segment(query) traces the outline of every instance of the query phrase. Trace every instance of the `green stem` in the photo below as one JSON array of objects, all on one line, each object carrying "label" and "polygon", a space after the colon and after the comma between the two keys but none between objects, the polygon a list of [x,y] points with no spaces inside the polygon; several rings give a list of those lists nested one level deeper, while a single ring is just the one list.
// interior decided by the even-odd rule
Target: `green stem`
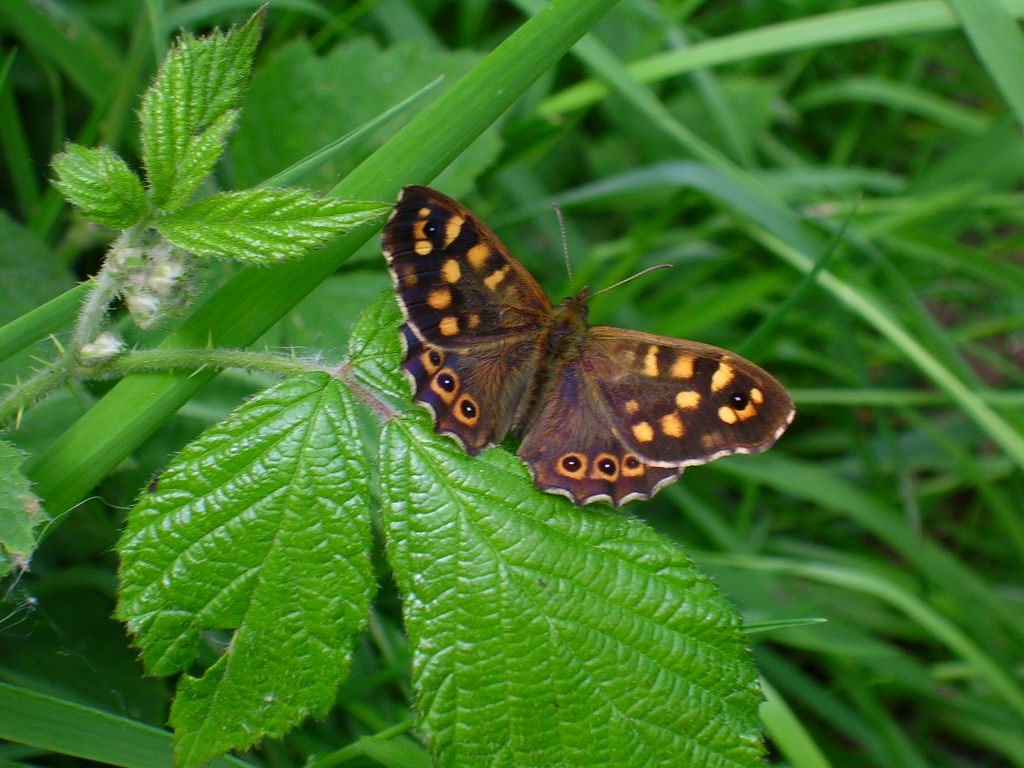
[{"label": "green stem", "polygon": [[407,719],[368,737],[364,736],[357,741],[315,762],[310,764],[309,768],[333,768],[357,758],[366,757],[365,741],[385,741],[409,731],[414,727],[415,723],[414,719]]},{"label": "green stem", "polygon": [[76,322],[68,355],[74,357],[83,345],[94,340],[102,330],[109,306],[116,296],[121,286],[121,269],[114,266],[115,260],[110,257],[126,246],[132,236],[132,230],[126,230],[115,241],[108,250],[100,270],[93,278],[90,284],[91,288],[81,306]]},{"label": "green stem", "polygon": [[21,414],[35,403],[41,400],[51,392],[66,383],[70,378],[69,370],[65,365],[58,363],[49,366],[37,372],[25,382],[15,385],[12,391],[0,400],[0,429],[13,420],[20,419]]},{"label": "green stem", "polygon": [[85,378],[110,378],[121,377],[136,373],[145,373],[176,370],[197,371],[207,368],[219,369],[234,368],[259,371],[286,376],[296,375],[313,371],[329,371],[334,369],[301,359],[268,353],[236,350],[208,349],[153,349],[127,352],[102,363],[76,368],[75,373]]},{"label": "green stem", "polygon": [[337,378],[360,400],[383,421],[388,421],[396,417],[398,413],[380,398],[376,396],[372,390],[364,386],[353,373],[352,361],[348,360],[331,373]]},{"label": "green stem", "polygon": [[[38,372],[23,384],[16,385],[12,392],[0,400],[0,428],[19,417],[21,413],[70,380],[118,378],[133,374],[166,371],[200,371],[207,368],[218,369],[234,368],[259,371],[286,376],[318,371],[335,372],[333,367],[320,365],[313,362],[275,354],[234,350],[156,349],[126,352],[102,362],[69,365],[70,352],[48,367]],[[375,402],[367,402],[369,407],[376,408]]]}]

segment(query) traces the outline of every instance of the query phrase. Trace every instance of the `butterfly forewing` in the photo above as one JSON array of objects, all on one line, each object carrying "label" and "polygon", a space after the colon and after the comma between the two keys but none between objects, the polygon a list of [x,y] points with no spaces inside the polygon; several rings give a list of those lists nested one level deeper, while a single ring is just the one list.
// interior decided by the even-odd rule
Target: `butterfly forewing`
[{"label": "butterfly forewing", "polygon": [[502,342],[511,338],[538,333],[546,320],[551,304],[535,280],[496,237],[468,210],[452,199],[426,187],[408,186],[404,190],[383,232],[383,247],[407,323],[419,338],[431,345],[447,349],[461,349]]},{"label": "butterfly forewing", "polygon": [[584,356],[590,385],[622,441],[641,459],[658,465],[682,467],[704,463],[729,454],[761,452],[771,446],[787,427],[794,414],[792,401],[778,382],[760,367],[726,350],[703,344],[613,327],[592,327]]}]

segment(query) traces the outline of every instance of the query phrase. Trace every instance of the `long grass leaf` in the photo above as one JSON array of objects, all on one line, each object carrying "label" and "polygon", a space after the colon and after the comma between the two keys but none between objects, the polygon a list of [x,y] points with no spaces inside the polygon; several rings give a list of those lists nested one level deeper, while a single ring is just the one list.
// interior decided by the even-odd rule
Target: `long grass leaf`
[{"label": "long grass leaf", "polygon": [[1016,116],[1018,124],[1024,125],[1024,36],[1004,0],[947,0],[963,26],[967,36],[985,67],[1006,99]]},{"label": "long grass leaf", "polygon": [[[574,42],[613,5],[613,0],[556,0],[517,30],[468,75],[441,96],[345,178],[333,192],[339,196],[357,199],[391,199],[401,184],[429,181],[507,109],[531,82],[562,56]],[[105,397],[71,427],[28,469],[38,492],[52,511],[69,508],[216,374],[208,370],[190,376],[155,374],[133,376],[119,382]],[[241,272],[194,312],[162,347],[240,346],[252,342],[343,262],[376,231],[376,226],[363,226],[298,264]]]},{"label": "long grass leaf", "polygon": [[[759,57],[801,50],[818,50],[828,46],[907,34],[917,34],[947,30],[958,26],[957,18],[947,3],[937,0],[909,0],[905,2],[882,3],[823,14],[805,19],[781,23],[695,44],[690,47],[655,55],[628,65],[630,74],[640,82],[651,83],[699,69]],[[609,93],[608,87],[598,82],[589,81],[577,84],[548,98],[540,108],[541,114],[550,118],[586,107],[603,98]],[[1006,7],[1015,18],[1024,17],[1024,0],[1007,0]]]}]

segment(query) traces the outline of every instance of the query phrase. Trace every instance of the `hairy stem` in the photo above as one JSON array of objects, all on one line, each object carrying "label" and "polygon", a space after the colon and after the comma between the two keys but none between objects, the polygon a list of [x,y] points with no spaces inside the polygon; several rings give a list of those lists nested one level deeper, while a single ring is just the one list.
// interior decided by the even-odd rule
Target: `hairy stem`
[{"label": "hairy stem", "polygon": [[110,304],[117,295],[121,286],[120,277],[120,269],[114,267],[115,261],[109,257],[125,248],[130,236],[131,229],[122,233],[111,246],[101,268],[91,281],[91,287],[79,311],[72,338],[72,342],[68,354],[72,358],[83,345],[95,339],[102,330]]},{"label": "hairy stem", "polygon": [[20,418],[20,414],[54,390],[68,382],[71,377],[68,367],[61,364],[54,364],[46,367],[36,372],[25,382],[14,385],[11,392],[0,399],[0,428],[14,420]]},{"label": "hairy stem", "polygon": [[268,353],[233,350],[197,350],[193,349],[171,350],[158,349],[126,352],[104,361],[90,364],[73,364],[69,362],[72,351],[68,351],[62,360],[38,372],[25,382],[14,387],[12,392],[0,400],[0,427],[7,425],[29,407],[72,379],[102,379],[120,377],[135,373],[177,370],[197,371],[207,368],[225,369],[232,368],[260,371],[284,376],[288,376],[315,371],[333,372],[334,368],[306,360]]},{"label": "hairy stem", "polygon": [[86,378],[104,378],[119,377],[135,373],[174,370],[200,370],[206,368],[226,369],[231,368],[254,370],[287,376],[316,371],[328,371],[332,369],[307,360],[261,352],[213,349],[201,350],[190,349],[174,350],[155,349],[127,352],[102,363],[77,369],[75,373]]}]

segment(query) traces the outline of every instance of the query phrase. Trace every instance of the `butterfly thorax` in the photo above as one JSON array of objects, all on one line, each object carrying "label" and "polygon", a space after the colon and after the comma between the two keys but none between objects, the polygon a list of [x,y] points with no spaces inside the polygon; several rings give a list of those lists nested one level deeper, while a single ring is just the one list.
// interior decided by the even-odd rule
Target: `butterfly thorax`
[{"label": "butterfly thorax", "polygon": [[539,405],[544,402],[550,390],[567,361],[577,358],[580,350],[586,344],[588,332],[587,316],[589,291],[585,287],[579,294],[565,299],[551,310],[546,324],[538,339],[540,352],[536,368],[525,396],[516,412],[512,432],[520,436],[536,418]]}]

